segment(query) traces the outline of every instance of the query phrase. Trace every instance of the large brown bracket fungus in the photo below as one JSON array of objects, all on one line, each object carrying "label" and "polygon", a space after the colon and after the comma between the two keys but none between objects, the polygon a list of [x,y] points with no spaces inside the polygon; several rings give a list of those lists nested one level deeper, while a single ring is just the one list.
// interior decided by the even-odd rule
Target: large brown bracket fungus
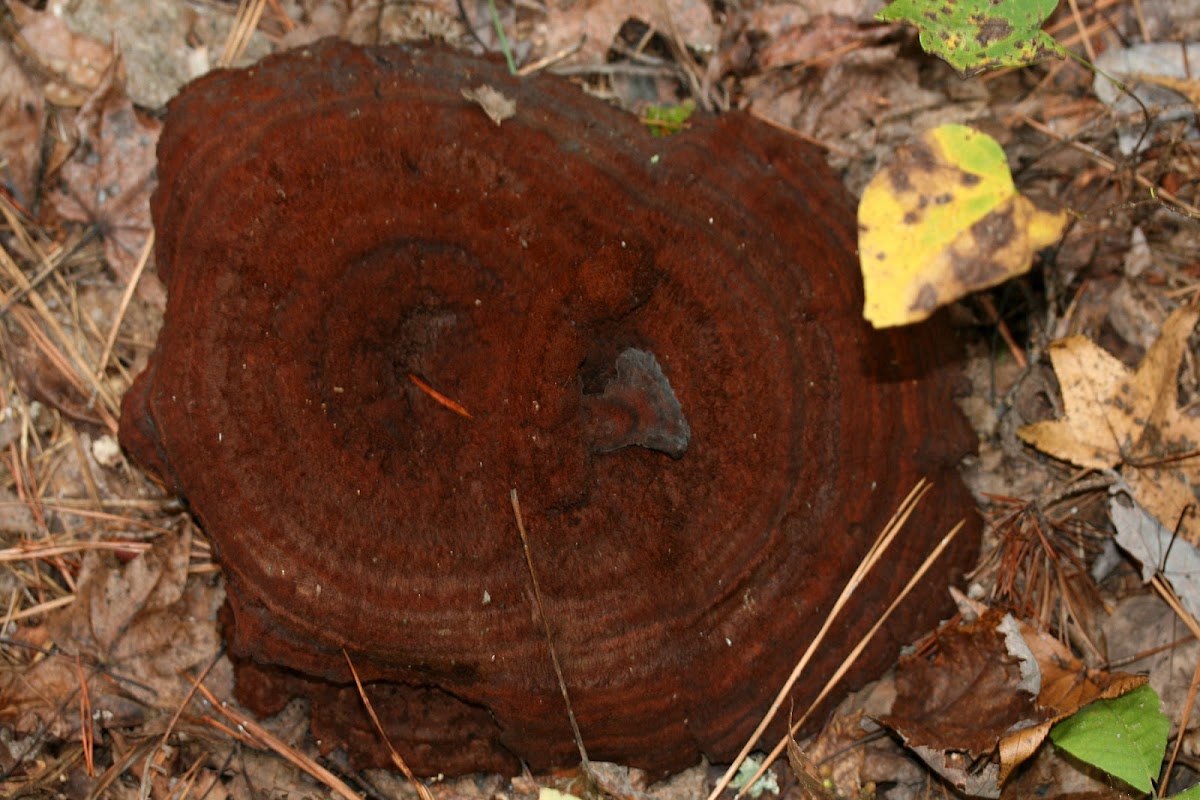
[{"label": "large brown bracket fungus", "polygon": [[[550,626],[588,754],[661,772],[736,753],[811,638],[872,538],[921,475],[937,484],[884,568],[874,572],[793,695],[802,709],[931,548],[973,506],[954,469],[973,437],[951,402],[953,339],[937,324],[881,335],[861,322],[851,202],[812,148],[740,114],[695,120],[691,131],[663,140],[561,79],[512,79],[501,66],[434,48],[361,48],[330,41],[196,81],[173,102],[159,147],[161,184],[153,202],[159,268],[170,292],[165,325],[149,365],[125,400],[121,437],[128,450],[182,495],[212,540],[228,578],[230,651],[239,659],[238,695],[262,713],[297,693],[310,697],[317,737],[368,759],[382,752],[347,674],[345,647],[401,754],[421,773],[548,768],[578,757],[535,604],[508,495],[518,488]],[[851,678],[860,682],[890,663],[901,644],[946,612],[945,586],[973,554],[973,535],[963,535],[870,648]],[[516,115],[498,126],[460,92],[485,82],[516,101]]]}]

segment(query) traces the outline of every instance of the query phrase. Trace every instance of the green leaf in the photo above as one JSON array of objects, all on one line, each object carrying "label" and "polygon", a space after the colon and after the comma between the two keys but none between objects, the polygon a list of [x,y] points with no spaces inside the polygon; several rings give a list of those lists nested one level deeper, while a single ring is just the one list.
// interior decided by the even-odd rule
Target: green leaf
[{"label": "green leaf", "polygon": [[1054,726],[1051,731],[1051,738],[1057,746],[1075,757],[1124,781],[1139,791],[1146,793],[1152,791],[1152,782],[1159,774],[1166,747],[1170,721],[1159,709],[1159,697],[1149,685],[1144,685],[1119,698],[1097,701],[1086,706],[1074,715]]},{"label": "green leaf", "polygon": [[943,58],[964,77],[994,68],[1010,66],[1024,66],[1064,52],[1052,37],[1040,29],[1043,22],[1055,9],[1058,0],[895,0],[877,15],[877,19],[888,21],[907,21],[919,28],[921,45],[925,51]]},{"label": "green leaf", "polygon": [[1200,785],[1197,785],[1185,790],[1182,792],[1172,796],[1171,800],[1200,800]]},{"label": "green leaf", "polygon": [[688,119],[694,112],[697,106],[693,99],[687,98],[682,103],[675,105],[651,105],[645,111],[642,122],[650,128],[652,135],[659,137],[669,136],[683,129]]}]

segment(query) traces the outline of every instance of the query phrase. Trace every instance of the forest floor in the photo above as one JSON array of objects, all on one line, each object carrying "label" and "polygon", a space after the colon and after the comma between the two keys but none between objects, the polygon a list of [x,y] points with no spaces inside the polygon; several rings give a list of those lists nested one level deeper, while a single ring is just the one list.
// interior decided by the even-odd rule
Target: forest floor
[{"label": "forest floor", "polygon": [[[223,580],[204,536],[183,508],[122,454],[116,439],[120,400],[153,349],[166,299],[152,256],[148,201],[156,181],[154,148],[168,101],[186,81],[216,66],[247,66],[263,56],[333,34],[365,45],[431,37],[477,52],[502,49],[486,3],[307,0],[38,2],[6,1],[0,43],[0,460],[0,597],[3,601],[0,680],[0,794],[6,797],[237,798],[414,797],[416,790],[395,772],[351,770],[337,755],[321,756],[307,731],[303,708],[290,707],[255,731],[213,712],[192,687],[201,674],[211,697],[232,703],[232,672],[219,647]],[[1020,192],[1070,213],[1066,234],[1020,277],[956,303],[948,313],[966,346],[963,408],[979,436],[979,450],[962,467],[986,523],[983,551],[961,608],[980,618],[1008,614],[1092,690],[1083,700],[1124,692],[1129,675],[1147,675],[1171,724],[1163,797],[1200,780],[1197,713],[1200,589],[1193,568],[1145,570],[1115,542],[1120,532],[1111,497],[1154,452],[1084,469],[1041,453],[1016,433],[1030,423],[1087,414],[1075,406],[1050,342],[1085,336],[1136,375],[1174,310],[1196,304],[1200,289],[1200,43],[1195,0],[1079,0],[1061,4],[1044,26],[1063,46],[1137,87],[1145,109],[1130,104],[1076,59],[1057,59],[965,77],[919,47],[914,28],[873,20],[883,4],[872,0],[741,4],[696,0],[524,0],[499,3],[498,19],[517,63],[569,75],[588,91],[636,114],[691,99],[706,114],[741,109],[822,148],[855,197],[900,147],[930,127],[969,124],[1002,144]],[[1006,685],[1002,665],[1016,658],[992,637],[966,638],[925,687],[944,702],[940,739],[894,718],[887,729],[875,722],[899,690],[894,672],[843,702],[820,734],[771,769],[783,797],[949,797],[964,786],[981,797],[1137,797],[1135,790],[1037,740],[1022,768],[1000,781],[998,747],[1012,724],[1046,721],[1047,715],[988,720],[983,686]],[[550,798],[547,788],[585,793],[578,770],[512,779],[486,775],[428,782],[436,798]],[[637,772],[606,764],[586,791],[618,797],[705,797],[724,769],[704,764],[650,788]],[[1189,327],[1168,376],[1169,413],[1185,427],[1200,415],[1200,359]],[[1181,553],[1196,544],[1194,494],[1174,528]],[[135,675],[153,704],[112,687],[114,674]],[[1191,453],[1173,453],[1186,486],[1196,486]],[[811,766],[826,787],[805,784],[793,770]],[[966,699],[950,687],[968,683],[979,693]]]}]

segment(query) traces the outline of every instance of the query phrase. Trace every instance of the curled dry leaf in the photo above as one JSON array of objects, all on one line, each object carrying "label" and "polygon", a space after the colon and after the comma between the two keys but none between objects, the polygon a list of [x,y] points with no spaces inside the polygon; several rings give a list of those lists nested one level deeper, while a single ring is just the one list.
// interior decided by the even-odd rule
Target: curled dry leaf
[{"label": "curled dry leaf", "polygon": [[[898,732],[929,766],[972,796],[997,797],[1008,776],[1040,748],[1052,725],[1096,700],[1116,698],[1146,683],[1144,676],[1086,668],[1059,640],[1001,611],[963,600],[979,614],[978,620],[939,632],[938,653],[931,659],[913,658],[902,663],[897,674],[898,697],[891,714],[879,720]],[[990,760],[999,751],[999,765],[989,761],[980,769],[980,760]]]},{"label": "curled dry leaf", "polygon": [[999,743],[1000,765],[999,780],[1002,784],[1015,768],[1032,756],[1044,741],[1052,726],[1095,700],[1118,697],[1146,683],[1146,676],[1087,668],[1069,649],[1054,637],[1023,622],[1014,620],[1012,628],[1020,638],[1021,645],[1032,656],[1038,672],[1040,685],[1037,696],[1037,706],[1043,717],[1037,724],[1021,728],[1002,737]]},{"label": "curled dry leaf", "polygon": [[789,764],[800,786],[801,797],[805,800],[832,800],[836,797],[833,792],[822,777],[814,761],[801,749],[794,739],[789,737],[787,742],[786,749]]},{"label": "curled dry leaf", "polygon": [[1041,719],[1028,679],[1028,659],[1014,658],[1001,623],[1007,618],[1001,611],[989,610],[973,621],[940,630],[937,639],[938,652],[931,658],[918,655],[902,660],[896,674],[897,697],[891,713],[880,718],[881,722],[901,735],[906,746],[913,750],[935,771],[970,796],[999,797],[999,766],[987,762],[1002,735],[1014,727]]}]

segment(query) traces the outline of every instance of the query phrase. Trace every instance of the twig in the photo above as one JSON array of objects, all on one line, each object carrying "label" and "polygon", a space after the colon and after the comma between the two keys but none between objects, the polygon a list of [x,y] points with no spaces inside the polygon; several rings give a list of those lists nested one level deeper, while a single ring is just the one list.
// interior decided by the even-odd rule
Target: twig
[{"label": "twig", "polygon": [[393,762],[415,788],[417,793],[422,800],[433,800],[432,794],[424,784],[418,780],[410,768],[394,747],[382,726],[378,717],[367,695],[354,665],[347,651],[343,646],[342,651],[350,670],[354,682],[368,714],[378,733],[388,748],[390,756]]},{"label": "twig", "polygon": [[432,388],[429,384],[421,379],[413,373],[408,373],[408,378],[420,389],[432,398],[437,403],[466,418],[471,419],[472,415],[463,405]]},{"label": "twig", "polygon": [[[1077,141],[1064,138],[1045,125],[1023,113],[1017,113],[1016,118],[1038,131],[1088,156],[1111,173],[1115,173],[1118,168],[1115,161],[1096,149]],[[1184,201],[1172,193],[1156,185],[1148,179],[1135,171],[1132,175],[1136,183],[1149,191],[1152,198],[1162,200],[1174,205],[1177,210],[1193,218],[1200,219],[1200,209]]]},{"label": "twig", "polygon": [[93,779],[96,775],[94,754],[95,736],[92,717],[92,705],[86,676],[83,670],[80,656],[76,654],[75,665],[80,687],[80,703],[81,745],[84,757],[86,776]]},{"label": "twig", "polygon": [[811,642],[760,723],[710,794],[707,800],[715,800],[733,779],[749,754],[755,747],[781,708],[809,662],[823,643],[836,618],[885,550],[894,540],[917,505],[931,487],[923,477],[913,488],[879,535],[850,578],[818,632]]},{"label": "twig", "polygon": [[569,696],[562,668],[558,657],[545,611],[535,568],[533,564],[529,545],[518,498],[517,490],[513,488],[510,495],[513,510],[523,547],[526,562],[529,571],[539,616],[543,625],[544,633],[561,692],[565,703],[571,727],[580,753],[583,770],[587,774],[591,774],[590,763]]},{"label": "twig", "polygon": [[[228,728],[212,717],[206,717],[205,721],[213,727],[224,731],[231,736],[259,749],[270,749],[327,787],[346,800],[361,800],[360,796],[343,781],[310,757],[300,752],[276,736],[247,715],[236,712],[219,700],[200,681],[194,681],[197,688],[214,709],[232,722],[236,730]],[[259,740],[254,743],[249,737]]]},{"label": "twig", "polygon": [[1185,735],[1189,728],[1189,721],[1194,708],[1198,689],[1200,689],[1200,660],[1198,660],[1194,669],[1179,723],[1177,736],[1165,769],[1164,773],[1168,778],[1163,780],[1159,788],[1159,797],[1164,797],[1169,785],[1169,776],[1174,769]]},{"label": "twig", "polygon": [[98,361],[96,378],[98,381],[103,378],[105,370],[115,344],[118,334],[139,281],[152,253],[155,239],[155,231],[151,230],[146,240],[145,244],[123,294],[110,330],[100,357]]}]

